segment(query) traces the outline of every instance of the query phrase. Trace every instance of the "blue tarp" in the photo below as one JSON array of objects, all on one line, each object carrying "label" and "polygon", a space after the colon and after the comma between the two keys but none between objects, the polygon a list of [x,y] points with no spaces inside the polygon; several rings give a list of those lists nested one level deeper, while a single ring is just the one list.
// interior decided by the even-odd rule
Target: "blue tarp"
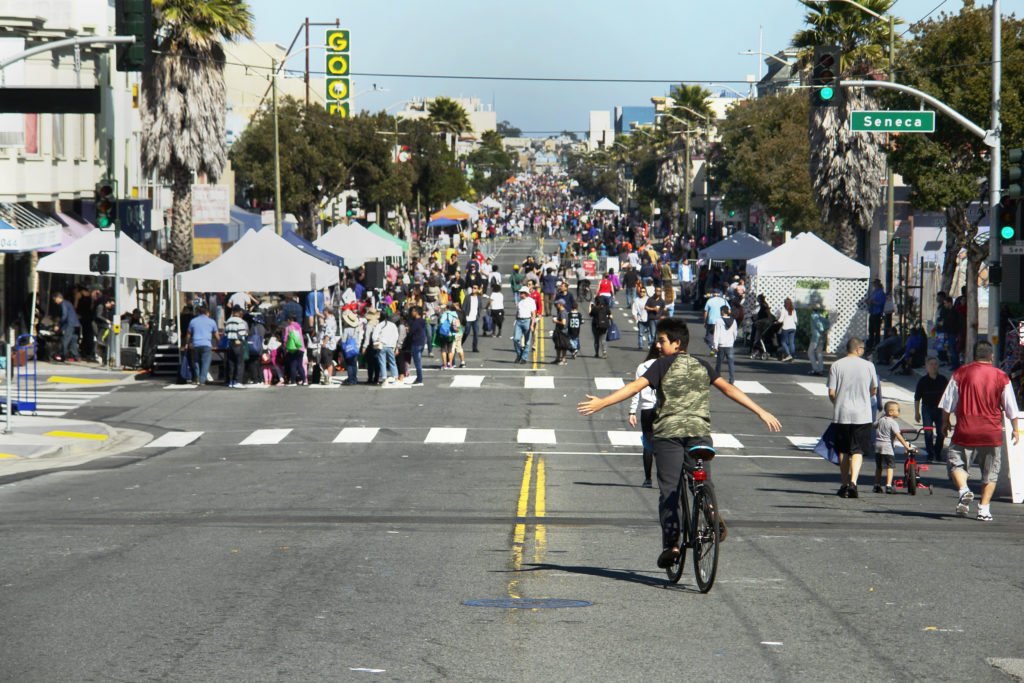
[{"label": "blue tarp", "polygon": [[343,258],[332,253],[321,249],[299,235],[292,229],[283,229],[282,237],[291,244],[295,246],[304,252],[312,256],[337,267],[341,267],[345,264]]},{"label": "blue tarp", "polygon": [[448,227],[452,226],[459,225],[459,221],[453,219],[443,218],[439,218],[429,222],[427,225],[429,227]]},{"label": "blue tarp", "polygon": [[195,226],[195,236],[202,238],[219,238],[222,243],[233,243],[238,241],[247,230],[259,230],[261,226],[261,218],[259,214],[250,212],[240,207],[232,206],[230,210],[230,222],[226,224],[203,224]]}]

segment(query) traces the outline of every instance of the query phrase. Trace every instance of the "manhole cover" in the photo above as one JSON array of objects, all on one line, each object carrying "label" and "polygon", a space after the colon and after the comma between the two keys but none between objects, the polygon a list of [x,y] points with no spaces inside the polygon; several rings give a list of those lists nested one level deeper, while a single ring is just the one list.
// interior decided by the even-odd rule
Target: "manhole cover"
[{"label": "manhole cover", "polygon": [[485,599],[467,600],[462,603],[467,606],[484,607],[510,609],[548,609],[585,607],[593,605],[590,601],[562,599],[534,599],[512,598],[501,598],[497,599]]}]

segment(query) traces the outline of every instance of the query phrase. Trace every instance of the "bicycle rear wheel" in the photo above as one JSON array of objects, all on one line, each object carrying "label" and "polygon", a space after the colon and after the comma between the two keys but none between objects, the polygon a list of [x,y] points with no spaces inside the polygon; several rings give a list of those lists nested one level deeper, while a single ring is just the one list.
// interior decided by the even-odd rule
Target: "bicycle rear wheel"
[{"label": "bicycle rear wheel", "polygon": [[718,508],[713,489],[708,484],[695,493],[694,499],[692,528],[693,532],[692,546],[695,577],[700,592],[707,593],[712,588],[716,575],[719,556],[719,529]]},{"label": "bicycle rear wheel", "polygon": [[682,576],[685,566],[686,552],[689,545],[688,532],[690,525],[687,513],[686,500],[682,492],[680,493],[680,523],[681,531],[678,543],[680,553],[677,562],[666,568],[666,572],[668,579],[671,583],[678,583]]}]

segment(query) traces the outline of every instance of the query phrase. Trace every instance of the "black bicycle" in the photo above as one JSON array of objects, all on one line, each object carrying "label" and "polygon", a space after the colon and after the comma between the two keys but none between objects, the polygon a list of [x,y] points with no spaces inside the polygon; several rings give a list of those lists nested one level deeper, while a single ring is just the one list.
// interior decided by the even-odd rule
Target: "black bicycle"
[{"label": "black bicycle", "polygon": [[[691,471],[684,466],[682,475],[686,484],[680,486],[681,534],[679,545],[680,553],[676,561],[666,569],[669,581],[677,584],[683,573],[687,547],[693,551],[693,564],[696,582],[700,593],[708,593],[713,585],[717,572],[721,530],[717,503],[712,482],[708,478],[708,473],[704,465],[704,458],[698,456],[703,452],[714,458],[715,450],[710,446],[699,446],[690,452],[696,461]],[[687,507],[687,490],[692,494],[692,510]]]}]

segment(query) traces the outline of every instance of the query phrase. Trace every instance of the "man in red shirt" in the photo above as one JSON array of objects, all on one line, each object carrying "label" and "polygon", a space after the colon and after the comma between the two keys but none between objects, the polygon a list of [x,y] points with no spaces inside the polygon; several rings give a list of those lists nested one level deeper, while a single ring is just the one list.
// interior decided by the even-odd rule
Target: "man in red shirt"
[{"label": "man in red shirt", "polygon": [[981,521],[991,521],[990,502],[994,493],[1001,465],[1001,450],[1003,442],[1003,414],[1013,423],[1012,441],[1016,446],[1020,435],[1017,403],[1008,376],[1001,370],[993,366],[993,347],[989,342],[980,341],[975,345],[973,362],[959,368],[953,375],[940,401],[940,407],[943,412],[943,434],[949,434],[951,413],[956,415],[955,428],[948,451],[948,467],[950,478],[957,487],[958,503],[955,510],[958,516],[967,517],[974,495],[967,485],[969,469],[973,461],[978,463],[982,474],[981,500],[978,506],[977,519]]}]

